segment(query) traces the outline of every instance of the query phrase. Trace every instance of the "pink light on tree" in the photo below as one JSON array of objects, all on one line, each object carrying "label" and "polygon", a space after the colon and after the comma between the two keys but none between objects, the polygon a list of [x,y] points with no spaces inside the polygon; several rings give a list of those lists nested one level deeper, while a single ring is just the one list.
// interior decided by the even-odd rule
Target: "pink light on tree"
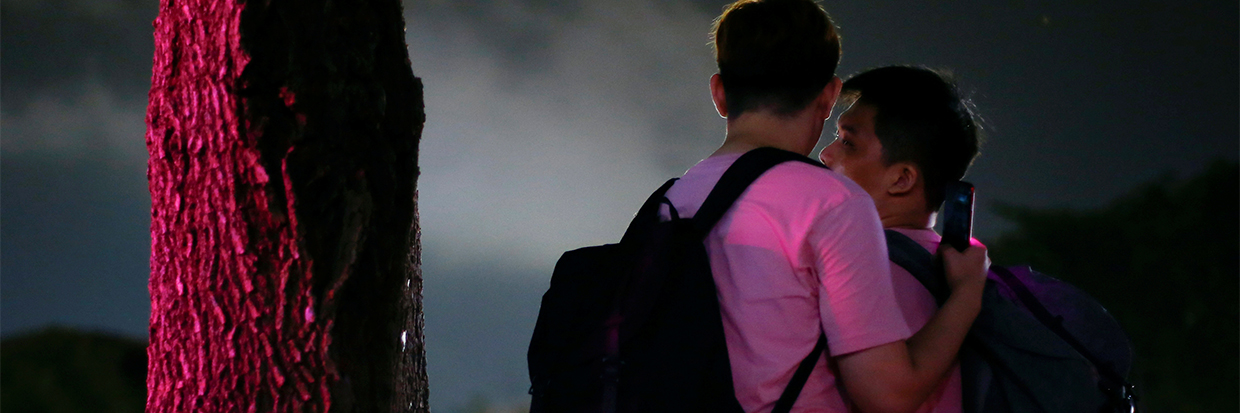
[{"label": "pink light on tree", "polygon": [[148,175],[152,199],[151,314],[147,412],[257,412],[280,411],[331,412],[428,411],[422,328],[420,245],[416,204],[417,152],[424,117],[421,84],[412,72],[404,37],[403,17],[399,0],[290,1],[274,0],[162,0],[155,26],[155,57],[147,119]]}]

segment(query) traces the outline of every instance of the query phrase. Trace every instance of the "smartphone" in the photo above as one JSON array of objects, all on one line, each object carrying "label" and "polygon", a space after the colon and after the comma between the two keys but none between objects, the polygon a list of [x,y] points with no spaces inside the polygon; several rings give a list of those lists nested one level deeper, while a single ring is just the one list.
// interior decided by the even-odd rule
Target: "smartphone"
[{"label": "smartphone", "polygon": [[943,212],[944,225],[943,230],[943,241],[962,252],[969,247],[972,236],[972,230],[974,206],[974,196],[975,190],[973,185],[967,182],[959,181],[947,184]]}]

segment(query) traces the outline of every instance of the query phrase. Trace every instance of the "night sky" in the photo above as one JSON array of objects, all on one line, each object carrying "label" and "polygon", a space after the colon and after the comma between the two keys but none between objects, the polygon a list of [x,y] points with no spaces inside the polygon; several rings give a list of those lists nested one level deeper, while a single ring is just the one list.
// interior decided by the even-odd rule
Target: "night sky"
[{"label": "night sky", "polygon": [[[724,122],[711,107],[707,85],[714,68],[706,32],[725,1],[514,0],[468,1],[406,1],[407,38],[414,70],[426,85],[427,119],[422,143],[421,214],[423,224],[426,328],[432,407],[453,409],[479,394],[501,403],[520,402],[528,385],[524,355],[540,298],[559,252],[580,246],[616,241],[639,203],[664,180],[681,173],[723,141]],[[1008,227],[987,209],[996,202],[1039,207],[1097,208],[1151,178],[1192,175],[1214,158],[1237,160],[1240,147],[1239,7],[1235,1],[1005,2],[977,1],[825,2],[843,37],[842,75],[888,64],[920,64],[950,70],[978,107],[989,137],[968,177],[978,188],[977,236],[985,242]],[[153,52],[151,24],[159,8],[154,0],[0,0],[0,334],[7,337],[54,323],[144,338],[148,320],[149,200],[145,172],[144,118]]]}]

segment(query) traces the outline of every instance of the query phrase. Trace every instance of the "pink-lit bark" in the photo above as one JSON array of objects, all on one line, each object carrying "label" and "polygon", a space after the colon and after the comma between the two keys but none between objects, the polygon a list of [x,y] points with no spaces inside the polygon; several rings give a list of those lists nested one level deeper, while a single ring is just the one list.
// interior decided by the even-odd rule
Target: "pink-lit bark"
[{"label": "pink-lit bark", "polygon": [[417,145],[423,120],[421,86],[409,67],[399,0],[283,2],[279,1],[162,0],[155,26],[155,54],[148,114],[149,183],[152,199],[151,314],[147,412],[426,411],[427,390],[422,341],[420,253],[416,212]]}]

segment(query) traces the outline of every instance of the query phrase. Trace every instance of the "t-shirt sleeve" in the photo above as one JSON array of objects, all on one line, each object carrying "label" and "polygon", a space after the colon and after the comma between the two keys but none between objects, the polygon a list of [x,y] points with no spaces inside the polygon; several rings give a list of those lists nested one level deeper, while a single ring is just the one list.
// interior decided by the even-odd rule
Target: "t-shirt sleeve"
[{"label": "t-shirt sleeve", "polygon": [[895,299],[885,240],[873,201],[867,196],[852,196],[819,215],[810,233],[809,243],[816,260],[815,267],[819,283],[819,309],[823,330],[827,335],[829,352],[833,357],[908,338],[912,335]]}]

